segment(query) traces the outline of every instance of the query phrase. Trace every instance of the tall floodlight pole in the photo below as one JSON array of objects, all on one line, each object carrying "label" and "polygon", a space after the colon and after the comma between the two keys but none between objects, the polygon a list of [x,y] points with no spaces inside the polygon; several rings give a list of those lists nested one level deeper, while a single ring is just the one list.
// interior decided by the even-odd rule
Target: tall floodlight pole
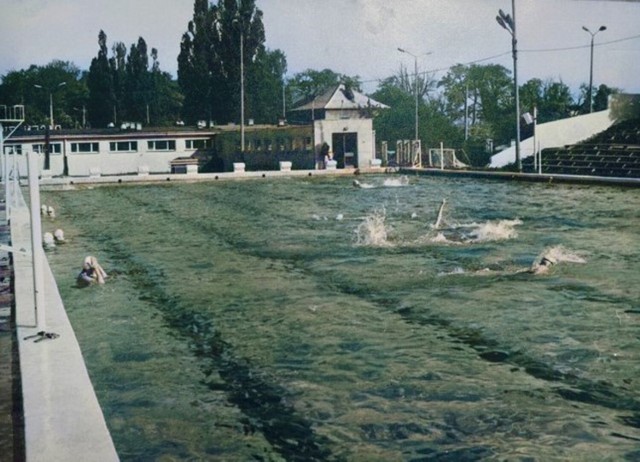
[{"label": "tall floodlight pole", "polygon": [[506,14],[500,9],[496,19],[499,25],[509,32],[512,37],[512,48],[514,75],[515,98],[516,114],[516,144],[515,148],[516,154],[516,162],[518,171],[522,173],[522,165],[520,153],[520,111],[519,92],[517,72],[517,46],[516,25],[515,0],[512,0],[512,15]]},{"label": "tall floodlight pole", "polygon": [[[49,117],[51,129],[54,129],[55,125],[54,126],[53,107],[53,92],[58,88],[64,86],[68,82],[62,82],[53,87],[53,89],[48,89],[49,93]],[[42,89],[46,89],[41,85],[35,84],[34,87],[37,88]]]},{"label": "tall floodlight pole", "polygon": [[593,112],[593,97],[592,93],[593,81],[593,68],[594,46],[594,39],[597,34],[602,31],[606,30],[606,26],[602,25],[596,32],[592,32],[585,26],[581,27],[591,35],[590,50],[590,67],[589,88],[588,92],[589,102],[589,113]]},{"label": "tall floodlight pole", "polygon": [[[418,56],[402,48],[396,48],[399,52],[407,54],[413,57],[414,61],[415,97],[415,136],[414,140],[418,141],[419,137],[419,112],[418,114],[419,106],[419,99],[418,76],[418,66],[417,64],[418,60]],[[431,54],[431,52],[420,55],[421,56],[425,56]]]}]

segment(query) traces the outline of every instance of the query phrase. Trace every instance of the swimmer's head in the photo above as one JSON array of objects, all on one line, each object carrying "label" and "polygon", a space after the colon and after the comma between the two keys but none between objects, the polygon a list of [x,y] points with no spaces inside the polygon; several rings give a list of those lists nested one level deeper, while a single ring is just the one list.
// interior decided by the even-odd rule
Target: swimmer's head
[{"label": "swimmer's head", "polygon": [[549,266],[553,265],[557,262],[553,257],[547,256],[543,256],[540,262],[540,265],[545,266]]}]

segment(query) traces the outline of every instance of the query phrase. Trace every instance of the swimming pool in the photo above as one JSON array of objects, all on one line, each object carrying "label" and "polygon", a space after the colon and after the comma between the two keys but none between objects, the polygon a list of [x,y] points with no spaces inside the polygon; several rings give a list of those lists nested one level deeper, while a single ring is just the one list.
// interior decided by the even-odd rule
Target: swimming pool
[{"label": "swimming pool", "polygon": [[[379,176],[362,177],[357,189],[350,178],[310,178],[110,187],[42,194],[42,202],[56,207],[56,219],[43,219],[43,232],[62,227],[67,242],[47,253],[119,455],[124,460],[359,460],[363,461],[517,459],[632,459],[640,457],[640,355],[638,329],[640,322],[640,191],[613,187],[532,184],[434,177]],[[85,255],[95,255],[110,275],[105,286],[78,289],[74,280]],[[552,252],[556,262],[546,274],[535,275],[526,271],[543,251]],[[433,228],[443,198],[446,202],[440,229]]]}]

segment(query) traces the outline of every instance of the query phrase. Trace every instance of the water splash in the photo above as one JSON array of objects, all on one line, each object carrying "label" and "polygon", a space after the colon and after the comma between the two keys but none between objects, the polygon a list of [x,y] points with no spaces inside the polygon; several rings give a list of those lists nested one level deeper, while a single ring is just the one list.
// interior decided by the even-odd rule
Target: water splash
[{"label": "water splash", "polygon": [[465,236],[469,242],[473,243],[505,240],[517,238],[517,233],[515,227],[524,223],[518,219],[510,220],[489,221],[478,224],[474,224],[470,232]]},{"label": "water splash", "polygon": [[391,230],[386,223],[386,210],[383,208],[377,210],[365,217],[355,230],[355,244],[359,246],[382,247],[386,247],[391,245],[388,240],[388,237]]},{"label": "water splash", "polygon": [[439,208],[436,221],[433,226],[434,229],[438,229],[441,225],[443,220],[443,214],[446,203],[446,199],[443,199],[440,207]]},{"label": "water splash", "polygon": [[353,180],[353,183],[352,183],[354,187],[362,189],[370,189],[375,187],[375,185],[369,183],[365,183],[361,182],[358,180]]},{"label": "water splash", "polygon": [[551,261],[555,264],[563,262],[583,264],[587,262],[585,258],[572,251],[560,245],[545,248],[534,260],[534,265],[539,264],[545,258]]},{"label": "water splash", "polygon": [[384,180],[383,185],[385,187],[403,187],[409,185],[409,179],[406,175],[399,178],[389,178]]},{"label": "water splash", "polygon": [[[436,235],[430,234],[419,240],[434,243],[452,244],[457,245],[507,240],[516,238],[518,235],[515,227],[524,223],[518,219],[512,220],[506,220],[488,221],[481,223],[475,223],[453,225],[446,229],[437,230]],[[441,226],[442,218],[439,214],[436,224],[431,227],[437,229],[436,225]]]}]

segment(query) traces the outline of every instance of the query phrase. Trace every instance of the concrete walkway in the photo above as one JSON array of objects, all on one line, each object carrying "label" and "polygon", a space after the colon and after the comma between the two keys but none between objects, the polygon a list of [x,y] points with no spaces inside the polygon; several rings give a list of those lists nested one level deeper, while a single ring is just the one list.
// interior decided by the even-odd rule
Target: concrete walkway
[{"label": "concrete walkway", "polygon": [[[37,335],[33,276],[31,256],[21,252],[14,252],[16,325],[19,350],[24,418],[25,449],[27,462],[48,461],[115,461],[119,460],[83,360],[81,351],[65,310],[53,275],[45,257],[44,272],[45,323],[39,327],[60,337],[35,342],[39,337],[28,337]],[[13,248],[31,252],[30,215],[28,208],[24,205],[12,210],[10,227]]]}]

